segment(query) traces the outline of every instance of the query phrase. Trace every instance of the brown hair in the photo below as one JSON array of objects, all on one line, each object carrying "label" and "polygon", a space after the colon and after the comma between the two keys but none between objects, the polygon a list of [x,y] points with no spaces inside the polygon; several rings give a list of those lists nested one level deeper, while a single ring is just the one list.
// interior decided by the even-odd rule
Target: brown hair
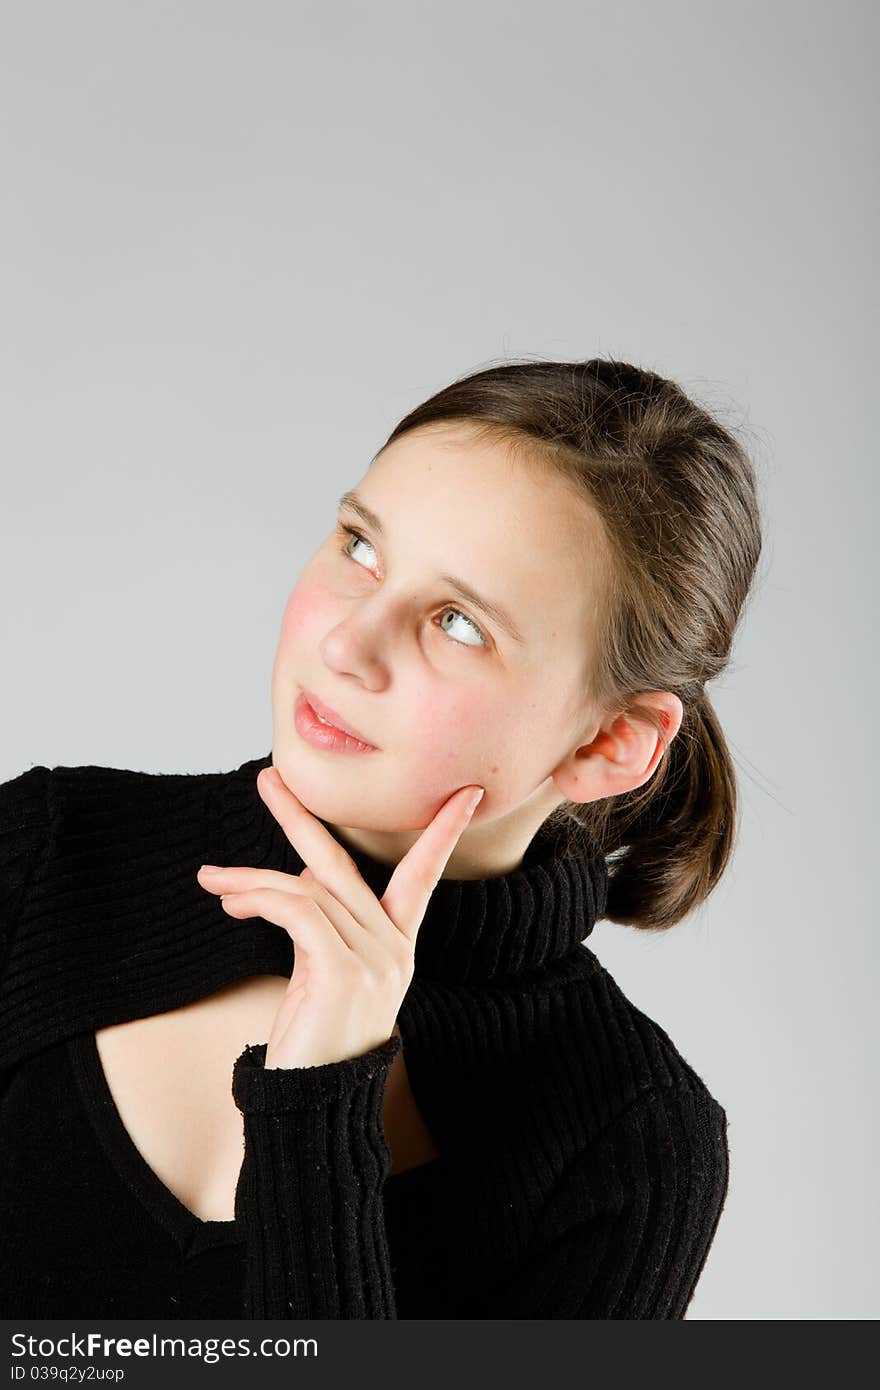
[{"label": "brown hair", "polygon": [[[640,788],[584,804],[567,801],[549,817],[575,836],[592,836],[609,859],[608,920],[659,931],[675,925],[709,896],[727,866],[735,836],[738,799],[733,759],[704,686],[725,668],[761,552],[762,534],[754,469],[744,445],[674,382],[626,362],[596,358],[583,362],[517,361],[480,370],[454,381],[401,419],[383,448],[407,432],[432,424],[462,422],[479,438],[504,443],[521,458],[551,469],[579,491],[600,521],[605,559],[597,601],[587,698],[595,712],[649,722],[663,743],[663,754],[652,776]],[[662,690],[678,695],[684,710],[681,728],[669,743],[661,713],[637,702],[639,692]]]}]

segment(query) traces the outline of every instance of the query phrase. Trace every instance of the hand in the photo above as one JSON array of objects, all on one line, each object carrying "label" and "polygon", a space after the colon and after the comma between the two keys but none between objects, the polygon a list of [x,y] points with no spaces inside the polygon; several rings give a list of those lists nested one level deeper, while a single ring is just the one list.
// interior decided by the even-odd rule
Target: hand
[{"label": "hand", "polygon": [[415,943],[430,897],[454,848],[474,812],[470,802],[480,788],[465,785],[448,798],[395,869],[380,902],[364,880],[348,852],[286,786],[275,767],[262,769],[256,781],[261,796],[307,867],[298,875],[246,867],[231,867],[212,873],[200,868],[199,881],[206,890],[221,894],[221,907],[232,916],[244,919],[260,917],[285,929],[295,944],[293,975],[271,1029],[265,1060],[266,1069],[315,1066],[358,1057],[389,1039],[414,971]]}]

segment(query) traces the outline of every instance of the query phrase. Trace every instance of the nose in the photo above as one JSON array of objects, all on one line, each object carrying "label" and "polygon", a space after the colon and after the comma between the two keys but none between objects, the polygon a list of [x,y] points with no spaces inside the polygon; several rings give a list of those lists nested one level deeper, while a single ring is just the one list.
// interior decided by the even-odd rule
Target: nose
[{"label": "nose", "polygon": [[377,620],[365,611],[367,605],[361,604],[330,630],[320,642],[320,654],[327,667],[337,674],[353,677],[368,689],[379,690],[387,683],[387,663],[379,633]]}]

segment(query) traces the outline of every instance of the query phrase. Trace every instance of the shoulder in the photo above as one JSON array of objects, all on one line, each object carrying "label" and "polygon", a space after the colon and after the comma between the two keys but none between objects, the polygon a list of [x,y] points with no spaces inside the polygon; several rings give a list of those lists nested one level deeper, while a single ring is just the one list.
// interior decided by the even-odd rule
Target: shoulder
[{"label": "shoulder", "polygon": [[127,808],[133,813],[173,800],[193,799],[197,803],[209,789],[223,778],[223,773],[155,772],[91,764],[72,766],[59,765],[50,770],[56,813],[68,818],[82,811],[91,811],[96,814],[117,813]]},{"label": "shoulder", "polygon": [[8,850],[15,848],[17,837],[35,827],[47,825],[49,820],[49,785],[52,771],[47,767],[38,764],[0,784],[0,834],[4,848]]},{"label": "shoulder", "polygon": [[60,765],[49,769],[52,815],[58,851],[76,846],[84,852],[93,838],[111,842],[130,831],[135,834],[160,830],[164,812],[184,810],[188,802],[198,814],[208,805],[215,786],[223,777],[218,773],[154,772],[90,764],[73,766]]},{"label": "shoulder", "polygon": [[47,848],[51,822],[50,787],[51,771],[41,765],[32,767],[0,784],[0,961],[5,954],[12,926],[18,912],[20,903]]},{"label": "shoulder", "polygon": [[96,765],[53,767],[52,772],[53,825],[51,850],[45,873],[47,893],[53,898],[63,889],[66,912],[81,901],[82,912],[90,912],[154,892],[159,883],[167,883],[169,891],[193,873],[192,861],[205,863],[207,842],[212,838],[217,793],[224,777],[218,773],[153,772]]},{"label": "shoulder", "polygon": [[575,1063],[581,1076],[586,1137],[596,1136],[639,1105],[653,1111],[667,1107],[682,1113],[693,1112],[695,1125],[709,1122],[723,1130],[726,1126],[726,1112],[697,1067],[686,1057],[664,1026],[637,1006],[589,948],[582,945],[576,959],[568,989],[567,1017],[562,1031],[566,1039],[567,1067]]},{"label": "shoulder", "polygon": [[706,1081],[661,1024],[637,1007],[590,949],[583,946],[575,971],[565,1025],[567,1075],[579,1079],[580,1121],[554,1196],[577,1207],[606,1185],[622,1203],[657,1199],[678,1191],[681,1210],[692,1210],[695,1203],[703,1212],[707,1229],[712,1230],[727,1193],[729,1166],[727,1113]]},{"label": "shoulder", "polygon": [[0,784],[0,961],[23,912],[44,896],[53,913],[61,905],[55,898],[85,883],[98,896],[103,882],[112,884],[122,865],[129,867],[137,854],[163,856],[187,837],[188,826],[196,836],[203,836],[215,789],[223,778],[223,773],[155,773],[90,764],[82,765],[35,766]]},{"label": "shoulder", "polygon": [[[210,862],[218,798],[226,773],[153,773],[95,765],[42,767],[0,785],[0,840],[7,866],[0,895],[0,1071],[48,1044],[129,1015],[133,1000],[142,1014],[162,1012],[182,1002],[185,992],[211,976],[219,927],[215,902],[202,891],[195,877],[199,863]],[[169,968],[170,952],[178,951],[173,970]]]}]

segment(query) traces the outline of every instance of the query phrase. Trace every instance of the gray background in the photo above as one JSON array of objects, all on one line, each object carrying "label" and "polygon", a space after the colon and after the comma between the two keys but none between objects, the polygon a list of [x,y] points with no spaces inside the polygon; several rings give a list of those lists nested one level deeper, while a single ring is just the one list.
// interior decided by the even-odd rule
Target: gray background
[{"label": "gray background", "polygon": [[287,3],[39,3],[0,9],[0,190],[3,706],[0,780],[35,764],[101,764],[161,772],[228,769],[271,748],[270,673],[282,607],[302,565],[331,524],[335,504],[403,413],[458,374],[511,357],[621,356],[672,376],[746,436],[759,472],[768,542],[730,670],[712,689],[739,770],[743,818],[733,864],[707,905],[665,937],[600,923],[590,943],[631,998],[664,1026],[729,1112],[732,1173],[727,1207],[689,1314],[692,1319],[876,1318],[875,921],[867,885],[875,848],[873,679],[877,665],[866,613],[876,556],[877,464],[868,429],[877,369],[876,324],[876,15],[858,3],[470,3],[306,6]]}]

